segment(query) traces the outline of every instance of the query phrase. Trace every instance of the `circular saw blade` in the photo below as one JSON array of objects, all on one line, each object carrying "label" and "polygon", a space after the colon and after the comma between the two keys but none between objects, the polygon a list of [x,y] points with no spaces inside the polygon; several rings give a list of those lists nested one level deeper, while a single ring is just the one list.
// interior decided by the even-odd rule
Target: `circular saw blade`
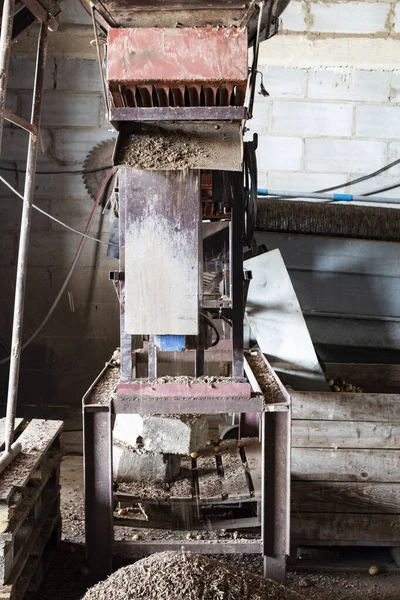
[{"label": "circular saw blade", "polygon": [[[83,180],[87,191],[91,198],[95,200],[102,184],[110,168],[112,168],[113,162],[113,155],[115,143],[115,139],[108,139],[98,144],[91,149],[86,158],[83,165]],[[112,185],[108,184],[103,197],[103,206],[108,199],[112,191]]]}]

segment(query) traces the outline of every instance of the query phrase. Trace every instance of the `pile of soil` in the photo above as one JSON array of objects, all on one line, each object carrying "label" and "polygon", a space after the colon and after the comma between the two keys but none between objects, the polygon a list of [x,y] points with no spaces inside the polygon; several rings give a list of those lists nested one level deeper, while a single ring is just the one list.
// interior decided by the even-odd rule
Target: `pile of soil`
[{"label": "pile of soil", "polygon": [[127,166],[139,169],[156,169],[175,170],[189,168],[196,168],[199,160],[209,157],[209,153],[206,146],[202,144],[199,139],[191,134],[179,133],[165,133],[149,133],[146,135],[130,135],[125,144],[120,150],[117,161],[121,166]]},{"label": "pile of soil", "polygon": [[302,596],[270,580],[266,580],[254,574],[234,568],[202,555],[180,552],[163,552],[147,557],[117,571],[106,580],[89,589],[83,600],[202,600],[301,600]]}]

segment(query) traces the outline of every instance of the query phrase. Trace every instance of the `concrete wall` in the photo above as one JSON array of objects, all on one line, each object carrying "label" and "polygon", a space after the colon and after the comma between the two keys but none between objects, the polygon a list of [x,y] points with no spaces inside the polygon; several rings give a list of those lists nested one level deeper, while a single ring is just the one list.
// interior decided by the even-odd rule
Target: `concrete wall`
[{"label": "concrete wall", "polygon": [[[81,397],[118,343],[118,302],[113,287],[108,280],[108,272],[115,268],[116,262],[106,257],[106,247],[87,240],[74,275],[56,311],[40,335],[23,354],[19,403],[19,414],[51,415],[69,418],[79,415]],[[85,55],[93,58],[79,59],[49,56],[47,67],[40,154],[38,164],[38,171],[79,170],[88,152],[95,144],[114,136],[105,120],[105,109],[102,97],[100,77],[89,35],[90,21],[77,0],[65,0],[60,35],[69,36],[73,23],[78,32],[85,32]],[[36,212],[33,222],[30,251],[24,329],[24,338],[34,331],[43,319],[65,278],[80,240],[78,236]],[[10,343],[18,235],[22,202],[1,184],[0,189],[0,308],[0,352],[2,358]],[[93,202],[86,192],[81,174],[39,175],[37,177],[35,204],[78,230],[84,230]],[[34,70],[34,58],[19,57],[26,39],[14,46],[7,106],[29,117],[31,90]],[[24,170],[28,135],[10,125],[5,132],[1,165],[11,170],[0,174],[22,191],[24,175],[15,171]],[[109,218],[98,211],[89,234],[108,240]],[[8,368],[3,366],[0,370],[2,393]],[[33,47],[34,33],[32,29],[28,37]],[[68,410],[67,405],[74,405],[76,411]]]}]

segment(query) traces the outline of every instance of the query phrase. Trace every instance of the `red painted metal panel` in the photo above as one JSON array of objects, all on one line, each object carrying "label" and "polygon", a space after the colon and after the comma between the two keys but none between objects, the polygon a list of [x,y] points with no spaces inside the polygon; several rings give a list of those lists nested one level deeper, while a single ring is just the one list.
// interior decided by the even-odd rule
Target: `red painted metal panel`
[{"label": "red painted metal panel", "polygon": [[107,78],[109,82],[141,84],[161,82],[216,83],[230,83],[236,85],[243,85],[247,82],[248,68],[247,29],[185,28],[166,29],[152,28],[115,28],[109,30],[108,43]]}]

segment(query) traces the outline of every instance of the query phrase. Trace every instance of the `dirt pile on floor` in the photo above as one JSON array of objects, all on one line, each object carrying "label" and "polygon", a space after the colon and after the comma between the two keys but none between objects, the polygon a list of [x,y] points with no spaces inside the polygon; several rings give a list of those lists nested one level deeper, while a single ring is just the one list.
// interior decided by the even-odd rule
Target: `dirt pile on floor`
[{"label": "dirt pile on floor", "polygon": [[98,584],[87,592],[83,600],[247,600],[302,600],[301,596],[276,583],[245,571],[231,567],[202,555],[180,552],[165,552],[152,555],[116,572],[105,581]]}]

